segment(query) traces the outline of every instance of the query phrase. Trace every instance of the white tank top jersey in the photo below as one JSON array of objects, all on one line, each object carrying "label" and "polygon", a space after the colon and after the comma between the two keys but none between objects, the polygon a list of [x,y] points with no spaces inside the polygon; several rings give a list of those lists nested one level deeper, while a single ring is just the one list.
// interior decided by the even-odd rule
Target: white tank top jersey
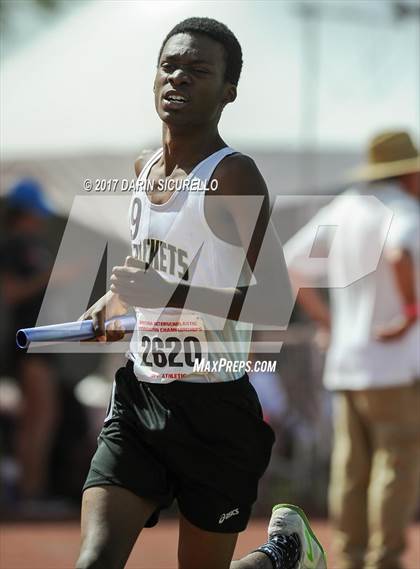
[{"label": "white tank top jersey", "polygon": [[[165,279],[172,282],[184,282],[193,286],[234,287],[256,282],[249,268],[240,274],[246,257],[243,247],[234,246],[222,240],[213,233],[206,220],[204,210],[204,201],[206,193],[205,184],[209,183],[216,167],[226,156],[237,152],[231,148],[225,147],[209,156],[197,165],[187,177],[182,190],[173,192],[166,203],[159,205],[152,203],[146,190],[149,172],[154,164],[162,157],[163,149],[158,150],[146,164],[140,174],[132,198],[129,211],[132,253],[135,258],[150,264]],[[172,381],[209,382],[232,381],[242,376],[244,372],[235,368],[233,362],[247,361],[251,342],[252,324],[229,320],[198,312],[173,308],[149,309],[135,306],[136,327],[126,356],[134,362],[134,372],[138,380],[155,383],[168,383]],[[222,358],[231,363],[213,372],[212,362],[219,362]],[[194,369],[195,360],[208,363],[205,369]]]}]

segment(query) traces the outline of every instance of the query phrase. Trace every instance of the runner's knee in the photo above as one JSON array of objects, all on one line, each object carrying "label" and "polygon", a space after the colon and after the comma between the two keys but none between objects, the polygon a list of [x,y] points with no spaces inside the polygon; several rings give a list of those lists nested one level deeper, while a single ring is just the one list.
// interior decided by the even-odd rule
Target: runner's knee
[{"label": "runner's knee", "polygon": [[122,563],[113,556],[109,550],[90,548],[83,549],[83,547],[76,565],[76,569],[121,569],[125,566],[123,561]]}]

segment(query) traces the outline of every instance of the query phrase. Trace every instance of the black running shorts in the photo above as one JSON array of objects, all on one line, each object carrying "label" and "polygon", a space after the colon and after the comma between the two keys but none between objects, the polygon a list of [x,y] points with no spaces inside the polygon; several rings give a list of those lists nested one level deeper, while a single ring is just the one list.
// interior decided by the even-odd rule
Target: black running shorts
[{"label": "black running shorts", "polygon": [[116,485],[128,489],[139,496],[156,502],[157,508],[145,527],[151,527],[157,523],[160,510],[169,506],[176,499],[181,512],[188,521],[204,530],[218,532],[239,532],[246,528],[251,512],[251,508],[257,497],[257,485],[269,462],[274,436],[272,429],[263,421],[261,407],[256,393],[246,376],[234,381],[208,384],[175,381],[168,384],[154,384],[138,381],[133,372],[132,361],[125,367],[118,369],[108,414],[98,440],[98,448],[93,458],[84,488],[105,485]]}]

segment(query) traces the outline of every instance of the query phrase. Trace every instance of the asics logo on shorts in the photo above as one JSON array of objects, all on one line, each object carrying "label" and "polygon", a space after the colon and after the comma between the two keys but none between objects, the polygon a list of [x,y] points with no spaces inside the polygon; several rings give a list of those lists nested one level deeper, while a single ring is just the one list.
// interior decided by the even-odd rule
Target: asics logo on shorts
[{"label": "asics logo on shorts", "polygon": [[227,513],[223,513],[220,517],[219,520],[219,524],[221,524],[228,519],[239,514],[239,510],[240,509],[236,508],[235,509]]}]

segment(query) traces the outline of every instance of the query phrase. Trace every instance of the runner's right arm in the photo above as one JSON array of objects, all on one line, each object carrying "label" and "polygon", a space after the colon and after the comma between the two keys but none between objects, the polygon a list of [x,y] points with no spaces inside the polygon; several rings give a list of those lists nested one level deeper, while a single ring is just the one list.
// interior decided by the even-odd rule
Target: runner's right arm
[{"label": "runner's right arm", "polygon": [[[125,315],[129,309],[128,305],[121,301],[117,293],[109,291],[87,310],[84,314],[80,316],[79,321],[92,319],[95,333],[95,341],[103,342],[106,341],[116,341],[121,340],[124,336],[124,330],[119,326],[117,322],[105,330],[105,321],[113,317]],[[134,166],[137,179],[145,164],[154,151],[148,149],[142,151],[136,160]]]}]

